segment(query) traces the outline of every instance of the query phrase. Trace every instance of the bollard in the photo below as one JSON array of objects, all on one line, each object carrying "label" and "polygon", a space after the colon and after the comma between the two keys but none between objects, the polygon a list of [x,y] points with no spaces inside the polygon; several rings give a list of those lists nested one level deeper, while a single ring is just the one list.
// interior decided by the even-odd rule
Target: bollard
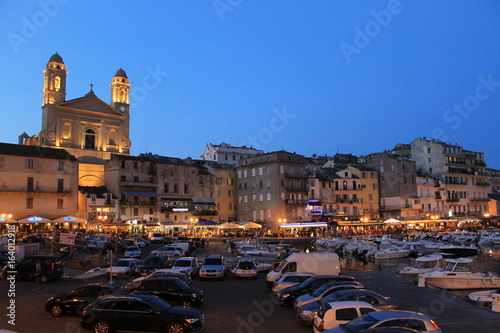
[{"label": "bollard", "polygon": [[500,312],[500,294],[498,293],[494,293],[491,295],[493,300],[492,301],[492,311],[495,312]]},{"label": "bollard", "polygon": [[419,274],[418,277],[418,287],[424,287],[426,286],[425,281],[425,275],[423,274]]}]

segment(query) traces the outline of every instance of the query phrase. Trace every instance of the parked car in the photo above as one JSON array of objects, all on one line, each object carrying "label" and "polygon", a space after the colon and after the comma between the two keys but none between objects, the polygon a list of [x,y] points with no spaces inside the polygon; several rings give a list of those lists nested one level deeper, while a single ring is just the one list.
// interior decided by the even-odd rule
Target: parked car
[{"label": "parked car", "polygon": [[38,243],[42,242],[43,238],[41,235],[37,234],[29,234],[31,235],[24,236],[21,240],[21,242],[26,243]]},{"label": "parked car", "polygon": [[193,257],[182,257],[178,259],[177,259],[171,268],[174,270],[182,271],[186,271],[188,275],[192,277],[199,273],[200,267],[197,259]]},{"label": "parked car", "polygon": [[44,283],[50,281],[56,281],[64,275],[64,263],[61,256],[53,256],[35,255],[33,256],[28,256],[24,258],[19,262],[15,263],[13,267],[4,266],[2,274],[6,278],[8,274],[7,271],[16,271],[16,279],[36,279],[35,273],[36,273],[36,264],[40,262],[42,274],[39,280]]},{"label": "parked car", "polygon": [[224,256],[220,255],[210,255],[205,258],[203,263],[200,269],[199,274],[200,279],[207,278],[216,278],[224,280],[226,276],[226,262]]},{"label": "parked car", "polygon": [[256,279],[258,274],[257,267],[255,260],[250,258],[244,258],[239,260],[233,272],[237,278],[244,277],[251,277]]},{"label": "parked car", "polygon": [[119,242],[119,249],[123,250],[124,252],[128,247],[133,246],[138,246],[137,241],[136,241],[133,239],[124,239]]},{"label": "parked car", "polygon": [[376,311],[375,307],[369,303],[356,301],[345,301],[341,302],[332,302],[322,305],[318,313],[314,318],[313,327],[315,333],[321,333],[326,330],[337,327],[341,324],[344,324],[360,316],[370,312]]},{"label": "parked car", "polygon": [[365,332],[382,332],[377,330],[397,327],[408,328],[429,333],[440,333],[442,332],[438,325],[429,317],[419,312],[403,311],[389,311],[377,311],[368,313],[336,328],[324,331],[326,333],[343,333],[348,332],[352,333]]},{"label": "parked car", "polygon": [[136,273],[142,276],[145,276],[158,269],[171,267],[172,263],[173,264],[171,260],[166,256],[160,256],[156,255],[158,256],[149,256],[143,259],[142,259],[140,264],[136,269]]},{"label": "parked car", "polygon": [[180,257],[184,256],[184,252],[181,248],[173,246],[164,246],[150,252],[150,255],[161,255],[171,257]]},{"label": "parked car", "polygon": [[342,281],[346,281],[353,282],[356,280],[352,277],[347,276],[329,275],[316,275],[309,278],[300,284],[298,285],[286,288],[280,291],[276,294],[278,302],[283,305],[287,306],[292,305],[296,298],[301,295],[315,290],[324,284],[329,282]]},{"label": "parked car", "polygon": [[178,304],[189,307],[200,307],[204,301],[204,293],[200,290],[190,286],[178,278],[170,277],[155,277],[142,280],[137,288],[135,289],[134,294],[142,294],[156,296],[171,304]]},{"label": "parked car", "polygon": [[202,332],[204,328],[204,316],[200,311],[190,308],[172,306],[166,302],[154,296],[142,295],[135,295],[133,296],[108,297],[100,298],[85,308],[83,312],[81,323],[81,327],[101,333],[117,330],[138,331],[144,331],[146,322],[149,330],[155,332]]},{"label": "parked car", "polygon": [[85,307],[99,297],[115,294],[124,294],[125,290],[122,286],[115,284],[92,283],[83,286],[63,294],[60,294],[50,298],[46,301],[45,306],[46,311],[51,312],[52,316],[58,317],[67,313],[75,313],[79,315]]},{"label": "parked car", "polygon": [[113,263],[112,267],[108,268],[106,273],[109,278],[109,275],[120,277],[122,277],[126,275],[131,275],[129,276],[135,275],[135,271],[138,266],[139,266],[140,262],[140,260],[135,258],[123,258],[125,259],[120,259]]},{"label": "parked car", "polygon": [[312,323],[321,306],[330,302],[349,301],[363,301],[369,303],[379,310],[397,310],[399,306],[397,300],[387,297],[385,297],[373,291],[365,289],[346,289],[337,291],[318,301],[306,304],[296,310],[296,317],[299,323],[306,325],[312,325]]},{"label": "parked car", "polygon": [[155,277],[172,277],[177,278],[183,281],[187,284],[191,286],[192,280],[190,277],[185,274],[182,273],[172,272],[170,270],[166,271],[161,269],[156,271],[155,271],[150,274],[149,275],[140,277],[133,280],[125,286],[125,290],[128,292],[132,292],[136,290],[136,289],[140,284],[142,280]]},{"label": "parked car", "polygon": [[136,240],[139,246],[140,247],[142,248],[150,244],[150,241],[144,238],[136,236],[130,238]]},{"label": "parked car", "polygon": [[129,258],[140,258],[141,254],[141,251],[139,247],[137,246],[131,246],[125,249],[124,257]]},{"label": "parked car", "polygon": [[304,294],[297,297],[293,305],[294,309],[296,310],[302,306],[309,303],[315,302],[327,297],[331,294],[339,290],[348,289],[363,289],[364,285],[358,282],[342,282],[337,281],[335,282],[330,282],[323,285],[317,289],[309,293]]},{"label": "parked car", "polygon": [[272,292],[275,294],[281,290],[285,288],[300,284],[312,276],[316,275],[312,273],[298,272],[290,272],[282,275],[281,276],[277,281],[274,281],[272,288]]}]

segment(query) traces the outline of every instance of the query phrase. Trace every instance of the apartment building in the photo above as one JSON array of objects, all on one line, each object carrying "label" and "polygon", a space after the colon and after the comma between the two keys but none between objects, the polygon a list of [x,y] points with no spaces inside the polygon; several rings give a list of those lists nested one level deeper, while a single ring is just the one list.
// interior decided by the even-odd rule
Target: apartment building
[{"label": "apartment building", "polygon": [[301,155],[284,151],[280,151],[259,155],[241,160],[237,169],[238,213],[239,221],[252,221],[268,223],[272,228],[277,228],[279,221],[295,222],[307,219],[305,208],[309,201],[308,176],[306,158]]},{"label": "apartment building", "polygon": [[217,162],[221,164],[230,164],[234,167],[238,167],[238,161],[245,158],[259,154],[263,154],[263,151],[250,147],[245,146],[237,147],[231,145],[223,142],[219,145],[215,145],[211,143],[207,145],[204,152],[201,156],[202,160],[208,161],[212,161]]},{"label": "apartment building", "polygon": [[[50,219],[68,215],[75,216],[78,212],[78,160],[73,156],[64,150],[44,147],[0,143],[0,213],[11,215],[14,220],[34,215]],[[87,217],[83,215],[78,217]]]},{"label": "apartment building", "polygon": [[216,208],[218,212],[218,222],[230,222],[238,220],[237,211],[237,198],[236,175],[236,168],[229,164],[220,164],[216,162],[207,161],[203,161],[202,165],[206,167],[209,172],[215,176],[214,184],[215,202]]}]

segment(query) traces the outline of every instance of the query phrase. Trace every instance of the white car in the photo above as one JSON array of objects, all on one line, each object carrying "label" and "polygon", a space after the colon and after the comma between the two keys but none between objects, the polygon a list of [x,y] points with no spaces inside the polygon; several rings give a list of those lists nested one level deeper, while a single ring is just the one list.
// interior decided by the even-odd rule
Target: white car
[{"label": "white car", "polygon": [[129,246],[125,251],[124,256],[127,258],[140,258],[141,254],[141,251],[139,247],[137,246]]},{"label": "white car", "polygon": [[184,252],[181,248],[173,246],[165,246],[160,248],[159,248],[150,252],[151,255],[161,255],[171,257],[182,257],[184,256]]},{"label": "white car", "polygon": [[194,277],[197,273],[198,274],[200,267],[199,263],[197,259],[193,257],[181,257],[173,264],[174,265],[170,268],[176,271],[186,271],[188,276]]},{"label": "white car", "polygon": [[344,301],[340,302],[331,302],[326,304],[321,307],[313,322],[313,328],[315,333],[320,333],[328,329],[337,327],[341,324],[344,324],[366,313],[372,312],[377,310],[372,305],[366,302],[358,301]]},{"label": "white car", "polygon": [[118,259],[111,267],[107,269],[106,274],[108,275],[117,276],[134,275],[136,267],[140,265],[140,260],[135,258],[126,258],[122,259]]},{"label": "white car", "polygon": [[272,287],[272,291],[275,295],[276,294],[283,289],[289,287],[300,284],[312,276],[316,274],[301,272],[291,272],[283,274],[276,282],[275,280]]},{"label": "white car", "polygon": [[239,260],[233,272],[236,276],[237,278],[242,277],[248,277],[257,278],[257,266],[255,260],[253,259],[244,258]]}]

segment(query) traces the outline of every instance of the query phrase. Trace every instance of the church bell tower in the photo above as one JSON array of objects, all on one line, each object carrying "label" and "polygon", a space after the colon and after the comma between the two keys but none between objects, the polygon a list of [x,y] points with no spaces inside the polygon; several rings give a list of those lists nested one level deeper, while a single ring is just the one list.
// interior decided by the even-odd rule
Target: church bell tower
[{"label": "church bell tower", "polygon": [[121,67],[115,74],[110,85],[111,87],[111,106],[115,109],[119,111],[123,114],[127,116],[129,115],[130,99],[130,85],[129,80],[125,71]]},{"label": "church bell tower", "polygon": [[43,72],[45,74],[44,78],[43,101],[42,105],[52,104],[56,104],[65,101],[66,93],[66,74],[68,73],[65,69],[65,65],[61,56],[56,52],[49,60]]}]

